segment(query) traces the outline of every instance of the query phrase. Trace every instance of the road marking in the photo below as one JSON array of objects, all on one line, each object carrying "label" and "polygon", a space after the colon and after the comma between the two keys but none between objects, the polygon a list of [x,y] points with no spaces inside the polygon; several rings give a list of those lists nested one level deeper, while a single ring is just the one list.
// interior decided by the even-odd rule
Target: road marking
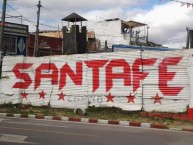
[{"label": "road marking", "polygon": [[68,128],[68,126],[64,126],[50,125],[41,124],[33,123],[27,123],[21,122],[23,123],[19,122],[13,122],[9,121],[7,122],[3,122],[9,124],[9,123],[12,124],[20,124],[24,125],[22,124],[28,125],[41,126],[53,127],[62,128]]},{"label": "road marking", "polygon": [[9,120],[7,119],[0,118],[0,122],[4,121],[5,120]]},{"label": "road marking", "polygon": [[42,130],[28,129],[20,128],[12,127],[8,127],[0,126],[0,128],[9,129],[15,130],[30,131],[41,132],[48,133],[57,134],[72,135],[81,136],[90,137],[94,137],[98,138],[101,136],[96,135],[84,134],[76,133],[70,132],[72,133],[62,132],[48,131]]},{"label": "road marking", "polygon": [[[191,133],[193,132],[188,132],[175,130],[169,129],[165,129],[149,128],[137,127],[131,126],[127,125],[129,126],[122,125],[118,125],[106,124],[92,123],[76,122],[66,121],[50,120],[41,119],[25,118],[15,118],[13,119],[22,120],[30,120],[39,121],[41,120],[47,122],[63,122],[73,124],[84,124],[92,126],[108,126],[118,128],[116,127],[120,128],[118,127],[125,128],[133,128],[137,129],[152,130],[165,132],[169,132],[184,133]],[[14,118],[12,117],[3,117],[8,119],[3,119],[5,120],[9,120]]]},{"label": "road marking", "polygon": [[17,135],[9,134],[0,134],[1,135],[0,138],[0,142],[4,142],[15,143],[25,143],[34,144],[36,143],[27,142],[23,141],[28,137],[26,136]]}]

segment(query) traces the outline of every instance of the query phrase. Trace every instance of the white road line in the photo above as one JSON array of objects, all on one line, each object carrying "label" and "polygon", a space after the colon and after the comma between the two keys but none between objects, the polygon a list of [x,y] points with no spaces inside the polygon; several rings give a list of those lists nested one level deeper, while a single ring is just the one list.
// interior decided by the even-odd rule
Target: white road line
[{"label": "white road line", "polygon": [[0,118],[0,122],[5,121],[3,120],[7,120],[9,119]]},{"label": "white road line", "polygon": [[15,143],[23,143],[34,144],[36,143],[27,142],[23,141],[28,137],[26,136],[17,135],[9,134],[0,134],[1,135],[0,138],[0,142],[4,142]]},{"label": "white road line", "polygon": [[19,124],[23,125],[23,124],[27,125],[40,126],[54,127],[61,128],[68,128],[68,126],[64,126],[50,125],[41,124],[33,123],[29,123],[19,122],[15,122],[7,121],[3,123],[12,124]]}]

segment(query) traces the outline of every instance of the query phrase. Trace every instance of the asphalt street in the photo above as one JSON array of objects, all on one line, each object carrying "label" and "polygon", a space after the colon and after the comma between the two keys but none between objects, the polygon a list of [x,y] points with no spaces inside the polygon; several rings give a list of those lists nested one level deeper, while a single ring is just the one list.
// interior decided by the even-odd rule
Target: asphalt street
[{"label": "asphalt street", "polygon": [[50,145],[193,145],[193,133],[191,132],[175,131],[169,130],[138,128],[137,127],[105,125],[80,123],[69,122],[48,120],[31,119],[17,118],[8,118],[0,117],[0,145],[21,145],[19,144],[25,145],[29,144]]}]

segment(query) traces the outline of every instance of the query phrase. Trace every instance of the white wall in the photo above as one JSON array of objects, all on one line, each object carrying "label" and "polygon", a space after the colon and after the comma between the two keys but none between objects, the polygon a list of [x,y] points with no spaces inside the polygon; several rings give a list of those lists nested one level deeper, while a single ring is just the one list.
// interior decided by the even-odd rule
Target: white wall
[{"label": "white wall", "polygon": [[[123,34],[121,24],[122,24],[121,20],[118,20],[114,21],[100,21],[95,23],[93,29],[95,33],[95,37],[100,40],[101,44],[104,46],[106,39],[109,47],[113,45],[114,44],[120,44],[129,45],[130,43],[130,34],[126,33]],[[139,38],[139,40],[138,41],[142,43],[146,43],[146,40]],[[133,36],[131,37],[131,41],[135,42],[137,37]],[[138,28],[136,28],[132,31],[134,31],[138,30]]]},{"label": "white wall", "polygon": [[193,97],[192,93],[193,87],[192,74],[193,70],[192,55],[192,50],[182,50],[181,51],[153,52],[146,51],[141,53],[139,52],[118,52],[110,53],[90,54],[53,56],[49,57],[37,57],[39,58],[18,56],[13,57],[9,56],[4,57],[2,78],[0,81],[0,104],[10,103],[15,104],[19,103],[26,104],[30,104],[35,106],[50,105],[55,108],[73,108],[82,107],[86,108],[89,105],[112,107],[111,106],[122,108],[124,110],[141,110],[142,108],[147,111],[186,112],[188,106],[193,107]]},{"label": "white wall", "polygon": [[93,29],[94,29],[95,34],[96,38],[100,40],[102,45],[103,44],[104,44],[106,40],[107,40],[107,41],[110,47],[113,44],[122,44],[129,45],[130,39],[130,38],[129,34],[124,34],[124,35],[120,32],[122,31],[121,28],[121,20],[116,20],[118,21],[102,21],[96,22]]}]

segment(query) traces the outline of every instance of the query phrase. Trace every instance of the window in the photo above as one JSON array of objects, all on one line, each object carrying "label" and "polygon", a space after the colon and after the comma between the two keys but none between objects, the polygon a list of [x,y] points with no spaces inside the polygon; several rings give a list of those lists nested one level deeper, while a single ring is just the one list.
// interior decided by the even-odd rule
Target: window
[{"label": "window", "polygon": [[3,36],[4,44],[4,48],[6,48],[6,53],[11,54],[16,54],[17,53],[16,44],[16,36],[5,35]]}]

